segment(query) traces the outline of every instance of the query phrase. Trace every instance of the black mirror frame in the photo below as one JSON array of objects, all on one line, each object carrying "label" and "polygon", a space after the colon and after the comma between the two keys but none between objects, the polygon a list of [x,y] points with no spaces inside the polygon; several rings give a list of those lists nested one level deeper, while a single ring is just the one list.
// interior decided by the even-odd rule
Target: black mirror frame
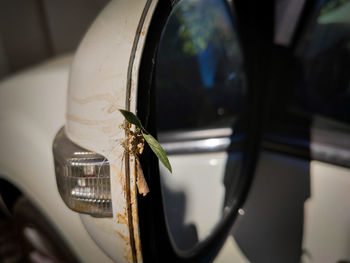
[{"label": "black mirror frame", "polygon": [[[238,212],[245,200],[252,182],[260,144],[261,132],[264,118],[265,94],[269,71],[269,62],[273,37],[273,5],[262,1],[245,1],[234,1],[236,13],[238,33],[241,40],[249,90],[246,104],[250,110],[245,112],[247,127],[247,134],[244,149],[246,153],[243,162],[242,176],[239,185],[237,193],[231,210],[215,228],[212,234],[193,249],[188,252],[179,252],[173,245],[168,230],[163,204],[158,163],[157,158],[146,149],[140,160],[151,191],[146,197],[138,196],[138,210],[141,248],[144,262],[197,262],[212,262],[220,250],[230,232]],[[159,1],[152,19],[145,44],[139,72],[137,110],[139,118],[151,134],[156,134],[155,94],[154,77],[155,61],[158,45],[162,32],[172,8],[172,1]],[[269,12],[263,12],[266,8]]]}]

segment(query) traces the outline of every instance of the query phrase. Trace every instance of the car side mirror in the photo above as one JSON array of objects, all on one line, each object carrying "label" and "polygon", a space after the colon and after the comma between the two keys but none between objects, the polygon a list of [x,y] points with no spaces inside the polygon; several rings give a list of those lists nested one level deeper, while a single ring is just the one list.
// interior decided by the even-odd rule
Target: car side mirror
[{"label": "car side mirror", "polygon": [[[265,99],[263,92],[266,81],[268,68],[257,70],[252,65],[263,57],[269,58],[269,45],[265,43],[263,55],[255,53],[261,49],[249,42],[259,28],[254,28],[250,34],[242,34],[235,21],[239,16],[233,17],[231,11],[224,1],[200,1],[183,0],[171,8],[163,6],[163,13],[168,12],[167,19],[154,17],[151,26],[158,34],[154,33],[147,39],[139,75],[140,81],[138,93],[138,115],[151,131],[156,134],[168,154],[173,167],[173,175],[168,174],[147,149],[141,160],[145,175],[150,184],[151,194],[145,198],[138,198],[140,223],[141,242],[145,252],[144,257],[151,262],[161,262],[170,258],[175,262],[200,262],[212,259],[223,243],[246,196],[253,178],[254,169],[258,154]],[[271,43],[272,33],[257,41]],[[240,11],[249,7],[245,5],[239,5]]]}]

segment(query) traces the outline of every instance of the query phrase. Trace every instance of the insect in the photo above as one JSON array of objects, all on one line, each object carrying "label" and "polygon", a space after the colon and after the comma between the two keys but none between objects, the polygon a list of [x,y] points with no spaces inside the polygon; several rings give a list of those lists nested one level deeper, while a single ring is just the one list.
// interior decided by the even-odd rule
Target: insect
[{"label": "insect", "polygon": [[139,128],[136,127],[135,131],[130,130],[131,126],[130,122],[125,124],[128,125],[127,129],[128,133],[127,137],[123,140],[122,145],[126,153],[127,153],[134,157],[135,161],[135,165],[136,183],[139,193],[143,195],[144,196],[148,194],[149,192],[149,188],[144,176],[141,165],[139,160],[138,155],[142,154],[144,149],[144,141],[145,141]]},{"label": "insect", "polygon": [[[127,153],[133,156],[135,160],[136,183],[140,194],[144,196],[149,192],[149,189],[142,170],[138,156],[141,155],[144,149],[144,144],[146,140],[151,149],[166,168],[172,173],[172,168],[164,150],[155,138],[146,131],[142,125],[140,120],[132,112],[124,110],[118,109],[122,113],[126,120],[124,127],[126,131],[126,138],[123,140],[122,145],[126,153]],[[136,129],[131,130],[132,125],[134,125]]]}]

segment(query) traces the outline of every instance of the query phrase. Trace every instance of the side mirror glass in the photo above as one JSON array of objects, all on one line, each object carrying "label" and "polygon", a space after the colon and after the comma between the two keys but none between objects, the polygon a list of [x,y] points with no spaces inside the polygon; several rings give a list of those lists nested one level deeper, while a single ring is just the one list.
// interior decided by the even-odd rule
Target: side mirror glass
[{"label": "side mirror glass", "polygon": [[173,8],[162,34],[156,59],[155,80],[158,136],[166,151],[173,166],[173,174],[168,173],[160,164],[163,201],[169,233],[176,248],[180,251],[190,251],[207,238],[220,223],[226,214],[231,210],[241,173],[241,167],[243,155],[241,147],[244,140],[244,131],[241,126],[242,113],[245,106],[246,85],[243,64],[243,57],[230,10],[224,1],[206,0],[202,1],[190,0],[182,0]]}]

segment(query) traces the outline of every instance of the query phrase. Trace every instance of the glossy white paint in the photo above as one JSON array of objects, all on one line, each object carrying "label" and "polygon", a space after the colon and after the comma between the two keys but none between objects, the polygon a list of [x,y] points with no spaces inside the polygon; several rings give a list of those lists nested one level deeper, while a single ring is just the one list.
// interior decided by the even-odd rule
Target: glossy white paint
[{"label": "glossy white paint", "polygon": [[69,210],[62,200],[57,190],[52,151],[52,143],[57,131],[64,125],[65,120],[64,116],[65,102],[71,56],[61,57],[8,78],[0,83],[0,176],[12,183],[22,191],[45,215],[82,262],[112,262],[110,258],[102,252],[88,234],[81,221],[78,213]]},{"label": "glossy white paint", "polygon": [[[169,224],[174,240],[180,240],[185,237],[189,238],[189,235],[194,234],[193,231],[189,230],[188,226],[193,225],[196,229],[197,236],[190,237],[191,240],[198,238],[199,242],[203,240],[211,233],[213,229],[220,220],[222,215],[225,191],[224,183],[224,172],[228,158],[226,152],[178,155],[169,156],[169,160],[172,163],[173,173],[169,174],[168,170],[160,164],[161,179],[165,200],[164,205],[170,205],[176,203],[177,207],[167,207],[166,210],[168,216],[167,220],[172,223]],[[223,247],[214,262],[220,263],[225,262],[245,263],[248,262],[231,234],[227,239]],[[175,215],[171,212],[172,208],[177,213],[183,214],[183,222],[176,218],[176,222],[170,217]],[[240,159],[239,154],[236,158],[231,157],[231,161],[238,164]]]},{"label": "glossy white paint", "polygon": [[[145,38],[150,20],[157,1],[135,0],[117,0],[109,3],[92,25],[80,45],[73,62],[69,84],[67,111],[66,133],[71,140],[83,147],[101,154],[108,158],[111,166],[111,187],[113,207],[113,223],[108,224],[108,233],[102,239],[93,228],[100,228],[97,220],[88,220],[85,216],[83,220],[85,225],[94,238],[104,249],[109,248],[106,252],[118,262],[130,262],[132,258],[129,235],[125,186],[125,175],[123,158],[124,150],[120,144],[125,136],[125,131],[121,126],[125,120],[117,109],[126,109],[127,79],[128,69],[135,39],[139,37],[131,74],[131,85],[130,110],[135,112],[138,68]],[[136,197],[134,174],[131,170],[131,184],[133,207],[133,222],[138,260],[142,262],[138,233],[138,222],[135,197]],[[136,34],[139,23],[143,23],[141,30]],[[141,22],[143,11],[146,16],[144,22]]]},{"label": "glossy white paint", "polygon": [[120,253],[116,246],[115,236],[118,235],[115,224],[115,220],[112,218],[95,218],[88,215],[80,214],[81,221],[91,237],[102,250],[111,258],[115,260],[121,256],[117,253]]},{"label": "glossy white paint", "polygon": [[[193,225],[196,230],[193,239],[204,240],[212,231],[216,224],[221,220],[225,193],[224,180],[224,173],[228,155],[224,152],[216,153],[173,155],[168,157],[172,164],[173,173],[171,174],[160,164],[163,193],[165,197],[165,208],[168,213],[168,219],[171,231],[173,235],[181,235],[174,240],[181,240],[183,233],[181,233],[185,226]],[[176,219],[175,223],[171,211],[174,208],[177,214],[183,214],[183,221]],[[175,204],[173,199],[179,201]],[[185,199],[180,202],[180,197]],[[171,206],[176,204],[176,208]]]},{"label": "glossy white paint", "polygon": [[311,198],[305,203],[304,234],[303,247],[309,256],[309,262],[321,263],[332,262],[338,262],[342,260],[350,260],[350,175],[350,169],[323,163],[316,161],[312,161],[310,169],[311,191]]}]

